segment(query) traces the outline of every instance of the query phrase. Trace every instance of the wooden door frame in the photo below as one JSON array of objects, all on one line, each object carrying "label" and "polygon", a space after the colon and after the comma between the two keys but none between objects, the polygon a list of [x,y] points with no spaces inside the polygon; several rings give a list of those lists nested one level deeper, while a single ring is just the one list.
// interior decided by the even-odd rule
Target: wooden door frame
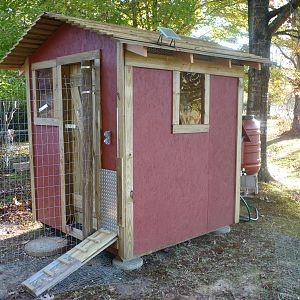
[{"label": "wooden door frame", "polygon": [[134,248],[133,235],[133,79],[133,70],[132,66],[125,66],[125,48],[124,43],[118,41],[117,46],[117,118],[118,122],[117,134],[118,138],[117,153],[117,175],[118,221],[119,229],[118,252],[119,257],[125,260],[128,259],[133,258],[133,246]]},{"label": "wooden door frame", "polygon": [[65,188],[66,180],[65,176],[64,141],[63,105],[61,69],[63,65],[67,65],[77,63],[79,63],[84,60],[90,60],[94,62],[95,72],[94,71],[95,89],[92,99],[93,99],[93,110],[94,114],[93,117],[95,121],[93,125],[93,145],[94,167],[93,171],[94,185],[94,189],[93,199],[94,199],[97,221],[97,230],[100,226],[100,211],[101,207],[100,186],[99,174],[101,169],[101,146],[100,141],[101,119],[101,101],[100,78],[100,50],[96,50],[70,55],[64,56],[56,58],[57,76],[57,80],[58,90],[57,94],[59,106],[59,136],[60,158],[60,171],[61,193],[61,207],[62,227],[62,231],[82,240],[83,238],[82,231],[74,228],[70,230],[66,223],[66,199]]}]

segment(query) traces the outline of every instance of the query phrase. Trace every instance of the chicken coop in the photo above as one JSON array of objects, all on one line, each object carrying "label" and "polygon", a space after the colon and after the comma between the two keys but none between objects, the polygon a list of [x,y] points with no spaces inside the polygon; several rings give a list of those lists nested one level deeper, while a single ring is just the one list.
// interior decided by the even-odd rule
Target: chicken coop
[{"label": "chicken coop", "polygon": [[83,241],[77,258],[81,264],[107,247],[123,260],[129,260],[196,237],[239,221],[242,112],[244,66],[260,69],[266,59],[198,39],[174,35],[170,37],[165,31],[156,32],[80,19],[52,13],[43,13],[32,25],[0,63],[1,69],[15,69],[25,73],[27,84],[27,102],[29,122],[30,164],[33,214],[36,220]]}]

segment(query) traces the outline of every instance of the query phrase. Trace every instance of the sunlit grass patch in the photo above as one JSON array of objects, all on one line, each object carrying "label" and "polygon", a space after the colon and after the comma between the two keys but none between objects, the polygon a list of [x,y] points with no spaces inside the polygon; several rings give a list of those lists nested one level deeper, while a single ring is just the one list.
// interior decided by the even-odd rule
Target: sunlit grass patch
[{"label": "sunlit grass patch", "polygon": [[281,183],[289,188],[293,188],[300,187],[300,139],[292,139],[284,136],[276,142],[272,144],[268,147],[268,156],[269,170],[272,176]]}]

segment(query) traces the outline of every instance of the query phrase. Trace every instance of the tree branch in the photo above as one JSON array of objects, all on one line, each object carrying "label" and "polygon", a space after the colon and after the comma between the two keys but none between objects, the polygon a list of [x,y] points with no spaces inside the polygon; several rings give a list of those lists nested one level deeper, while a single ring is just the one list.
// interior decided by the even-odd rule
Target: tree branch
[{"label": "tree branch", "polygon": [[286,29],[288,30],[278,31],[277,30],[277,34],[279,34],[292,33],[299,34],[299,31],[295,29]]},{"label": "tree branch", "polygon": [[[300,6],[300,0],[291,0],[290,2],[285,5],[284,5],[278,9],[274,10],[276,13],[276,17],[269,25],[269,31],[272,36],[278,29],[286,20],[294,10]],[[269,12],[272,13],[272,12],[273,11]]]},{"label": "tree branch", "polygon": [[278,8],[271,11],[269,11],[268,18],[269,16],[269,20],[277,16],[280,12],[282,8],[283,7],[279,8]]},{"label": "tree branch", "polygon": [[[274,35],[276,36],[281,35],[286,35],[290,37],[295,39],[299,39],[300,32],[299,32],[296,30],[285,30],[283,31],[278,31],[273,34]],[[291,33],[289,32],[295,32],[295,35]]]},{"label": "tree branch", "polygon": [[291,62],[295,68],[296,70],[297,66],[297,65],[293,59],[286,54],[285,53],[279,45],[275,43],[274,45],[278,48],[281,53],[287,60],[291,61]]}]

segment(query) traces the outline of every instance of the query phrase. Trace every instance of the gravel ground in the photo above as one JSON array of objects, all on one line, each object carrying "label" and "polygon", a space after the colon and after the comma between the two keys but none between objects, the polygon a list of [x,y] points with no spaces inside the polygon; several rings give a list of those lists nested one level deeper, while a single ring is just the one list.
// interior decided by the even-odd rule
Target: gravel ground
[{"label": "gravel ground", "polygon": [[[144,266],[139,270],[132,272],[121,271],[111,266],[111,256],[107,253],[101,254],[62,282],[49,292],[48,299],[52,297],[56,299],[300,299],[300,230],[299,226],[300,204],[290,191],[278,193],[280,187],[276,185],[263,185],[259,198],[248,200],[260,209],[261,218],[256,222],[240,223],[232,226],[230,233],[220,236],[209,234],[149,255],[144,257]],[[20,260],[1,265],[0,274],[1,290],[6,292],[6,299],[33,299],[18,285],[26,278],[50,262],[54,258],[33,258],[25,255]]]}]

